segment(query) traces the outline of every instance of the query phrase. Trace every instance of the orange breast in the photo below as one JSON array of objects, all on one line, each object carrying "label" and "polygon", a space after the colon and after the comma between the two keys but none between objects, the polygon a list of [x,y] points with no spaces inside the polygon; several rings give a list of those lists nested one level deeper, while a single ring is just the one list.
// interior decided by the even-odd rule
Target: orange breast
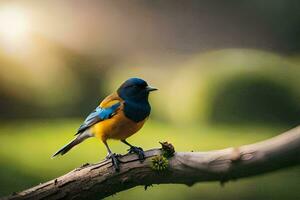
[{"label": "orange breast", "polygon": [[146,119],[142,121],[137,123],[125,117],[125,116],[122,110],[115,115],[111,118],[100,122],[96,124],[92,127],[92,131],[95,135],[95,136],[103,141],[105,141],[108,139],[116,139],[120,140],[125,139],[129,137],[141,129],[146,120]]}]

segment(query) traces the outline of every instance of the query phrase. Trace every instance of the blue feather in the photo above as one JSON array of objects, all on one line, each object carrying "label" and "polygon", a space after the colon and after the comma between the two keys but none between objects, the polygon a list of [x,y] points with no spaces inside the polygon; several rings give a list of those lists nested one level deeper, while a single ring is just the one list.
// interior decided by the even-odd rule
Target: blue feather
[{"label": "blue feather", "polygon": [[111,118],[116,111],[119,107],[122,104],[119,102],[107,108],[104,108],[98,107],[91,113],[88,116],[85,120],[84,122],[79,128],[76,134],[74,135],[76,135],[84,131],[93,125],[97,123],[106,119],[107,119]]},{"label": "blue feather", "polygon": [[151,109],[150,105],[148,101],[142,101],[138,102],[127,100],[124,104],[124,112],[125,116],[132,120],[136,122],[139,122],[143,120],[149,116],[151,111]]}]

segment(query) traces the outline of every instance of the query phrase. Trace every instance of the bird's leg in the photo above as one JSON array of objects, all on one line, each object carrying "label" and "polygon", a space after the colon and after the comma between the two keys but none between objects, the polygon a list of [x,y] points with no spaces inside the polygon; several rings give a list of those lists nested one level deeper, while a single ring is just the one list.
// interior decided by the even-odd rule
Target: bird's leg
[{"label": "bird's leg", "polygon": [[120,170],[119,166],[119,162],[117,158],[116,159],[116,154],[112,153],[112,152],[109,147],[106,141],[103,141],[104,145],[105,143],[106,149],[107,147],[108,155],[107,154],[106,159],[112,159],[112,162],[114,167],[116,171],[119,171]]},{"label": "bird's leg", "polygon": [[141,162],[145,159],[145,155],[143,149],[141,147],[137,147],[130,144],[125,140],[121,140],[121,142],[122,142],[130,147],[130,149],[128,149],[129,153],[134,153],[138,155],[139,159]]}]

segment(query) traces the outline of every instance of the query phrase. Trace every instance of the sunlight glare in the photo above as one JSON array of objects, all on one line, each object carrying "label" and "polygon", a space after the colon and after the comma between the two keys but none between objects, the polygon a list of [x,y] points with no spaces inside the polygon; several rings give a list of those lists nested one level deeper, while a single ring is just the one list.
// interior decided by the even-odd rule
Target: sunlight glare
[{"label": "sunlight glare", "polygon": [[29,17],[23,9],[19,7],[11,6],[5,6],[0,8],[0,35],[1,43],[3,43],[9,47],[13,47],[21,45],[26,39],[30,30],[29,27]]}]

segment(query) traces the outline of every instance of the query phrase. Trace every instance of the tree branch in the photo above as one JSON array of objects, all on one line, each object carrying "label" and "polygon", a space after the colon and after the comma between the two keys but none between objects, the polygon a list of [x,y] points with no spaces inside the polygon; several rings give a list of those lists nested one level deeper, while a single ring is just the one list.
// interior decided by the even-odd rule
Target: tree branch
[{"label": "tree branch", "polygon": [[300,164],[300,126],[285,133],[268,140],[261,142],[236,148],[229,148],[221,150],[202,152],[178,152],[168,159],[168,166],[166,170],[157,171],[153,169],[153,159],[162,154],[162,149],[153,149],[145,152],[146,156],[145,162],[141,163],[134,154],[126,154],[120,158],[120,172],[115,172],[109,159],[102,162],[95,164],[83,166],[68,173],[58,178],[4,198],[1,200],[46,199],[97,199],[106,197],[116,193],[139,185],[143,185],[147,186],[152,184],[169,183],[177,183],[181,184],[192,185],[197,182],[212,181],[219,181],[223,183],[230,180],[261,174],[294,165]]}]

